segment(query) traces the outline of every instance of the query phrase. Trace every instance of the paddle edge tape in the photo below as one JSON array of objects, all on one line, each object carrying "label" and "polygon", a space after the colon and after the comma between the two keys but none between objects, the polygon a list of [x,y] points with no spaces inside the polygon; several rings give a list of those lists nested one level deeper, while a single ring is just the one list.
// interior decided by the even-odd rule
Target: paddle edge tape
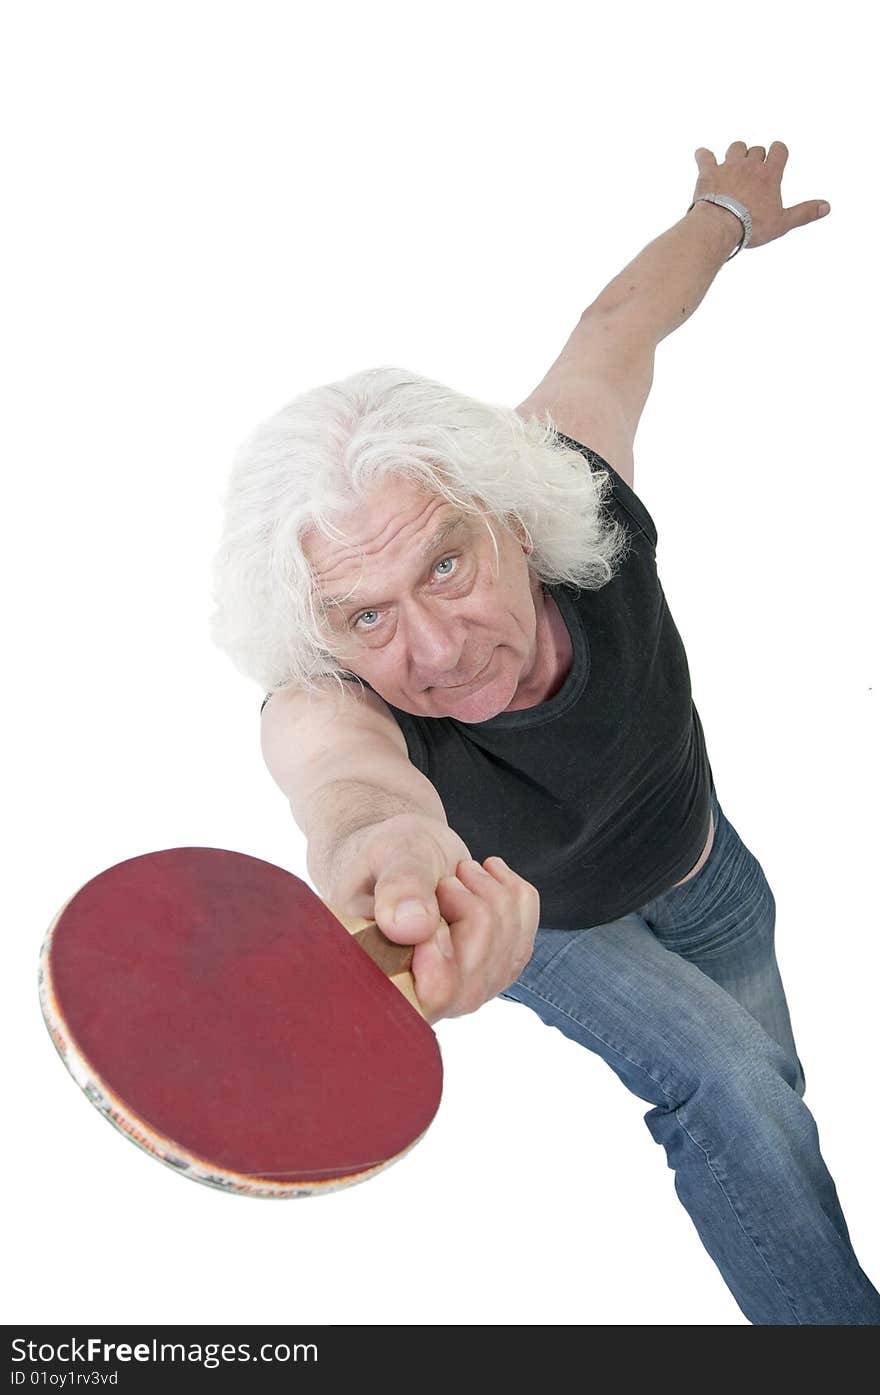
[{"label": "paddle edge tape", "polygon": [[335,1175],[324,1181],[319,1179],[284,1182],[277,1178],[248,1175],[220,1168],[177,1144],[171,1139],[155,1131],[115,1095],[77,1047],[56,997],[51,970],[51,948],[55,929],[72,897],[61,908],[48,928],[41,947],[38,974],[38,988],[41,1011],[52,1042],[69,1073],[89,1100],[107,1121],[144,1152],[190,1180],[232,1194],[265,1199],[286,1199],[319,1195],[344,1188],[365,1180],[384,1170],[411,1151],[424,1136],[429,1125],[400,1152],[367,1168],[343,1177]]}]

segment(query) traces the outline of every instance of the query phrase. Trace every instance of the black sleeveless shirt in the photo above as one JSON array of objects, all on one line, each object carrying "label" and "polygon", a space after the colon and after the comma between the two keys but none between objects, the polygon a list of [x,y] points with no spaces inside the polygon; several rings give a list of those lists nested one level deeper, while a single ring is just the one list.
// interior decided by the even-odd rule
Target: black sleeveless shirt
[{"label": "black sleeveless shirt", "polygon": [[424,718],[388,705],[406,740],[410,761],[435,785],[449,822],[478,861],[497,854],[541,893],[540,926],[574,930],[605,923],[637,909],[685,877],[698,860],[708,835],[712,778],[699,717],[693,704],[685,650],[668,608],[656,568],[657,531],[648,511],[625,481],[596,453],[560,433],[561,439],[584,454],[590,466],[608,471],[614,489],[606,507],[629,530],[629,549],[612,580],[596,590],[548,584],[569,632],[573,651],[572,668],[557,693],[535,707],[502,713],[481,723],[463,723],[451,717]]}]

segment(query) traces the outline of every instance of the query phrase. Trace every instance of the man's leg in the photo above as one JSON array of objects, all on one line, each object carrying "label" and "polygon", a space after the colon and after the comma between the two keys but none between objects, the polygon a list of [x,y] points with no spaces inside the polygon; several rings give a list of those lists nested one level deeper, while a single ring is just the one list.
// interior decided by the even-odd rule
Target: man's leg
[{"label": "man's leg", "polygon": [[821,1155],[815,1121],[795,1088],[798,1064],[741,1004],[692,963],[662,945],[638,912],[609,924],[580,931],[539,930],[532,959],[517,980],[500,996],[530,1006],[542,1020],[602,1057],[635,1095],[655,1105],[644,1117],[654,1139],[665,1147],[678,1195],[743,1313],[754,1324],[880,1324],[880,1297],[863,1272],[850,1245],[833,1182]]},{"label": "man's leg", "polygon": [[725,816],[713,788],[712,805],[715,833],[709,858],[697,876],[637,909],[661,944],[697,966],[736,999],[784,1050],[794,1068],[793,1088],[803,1097],[806,1077],[795,1046],[789,1010],[775,954],[775,900],[762,868]]}]

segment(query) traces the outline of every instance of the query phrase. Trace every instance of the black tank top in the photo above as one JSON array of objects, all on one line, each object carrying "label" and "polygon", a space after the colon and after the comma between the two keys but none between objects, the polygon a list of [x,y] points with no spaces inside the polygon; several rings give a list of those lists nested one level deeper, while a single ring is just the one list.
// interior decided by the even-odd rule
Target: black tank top
[{"label": "black tank top", "polygon": [[608,471],[614,489],[606,507],[629,530],[630,548],[613,579],[597,590],[547,585],[569,630],[573,652],[572,668],[557,693],[538,705],[469,724],[448,717],[424,719],[388,705],[406,740],[410,761],[431,781],[441,798],[449,822],[478,861],[495,854],[540,891],[540,926],[574,930],[612,921],[642,906],[686,876],[699,858],[708,835],[712,776],[699,717],[693,704],[685,650],[668,608],[656,568],[657,531],[648,511],[625,481],[595,452],[562,435],[594,467]]}]

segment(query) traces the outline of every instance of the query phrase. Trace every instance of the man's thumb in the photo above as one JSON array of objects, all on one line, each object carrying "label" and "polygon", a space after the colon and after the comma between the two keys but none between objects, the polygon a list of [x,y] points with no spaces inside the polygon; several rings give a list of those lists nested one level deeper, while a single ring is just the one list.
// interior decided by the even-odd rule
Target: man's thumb
[{"label": "man's thumb", "polygon": [[388,938],[400,943],[418,943],[429,938],[436,930],[440,917],[439,908],[433,892],[428,892],[424,884],[414,877],[408,878],[396,877],[385,882],[377,882],[374,894],[374,919]]}]

